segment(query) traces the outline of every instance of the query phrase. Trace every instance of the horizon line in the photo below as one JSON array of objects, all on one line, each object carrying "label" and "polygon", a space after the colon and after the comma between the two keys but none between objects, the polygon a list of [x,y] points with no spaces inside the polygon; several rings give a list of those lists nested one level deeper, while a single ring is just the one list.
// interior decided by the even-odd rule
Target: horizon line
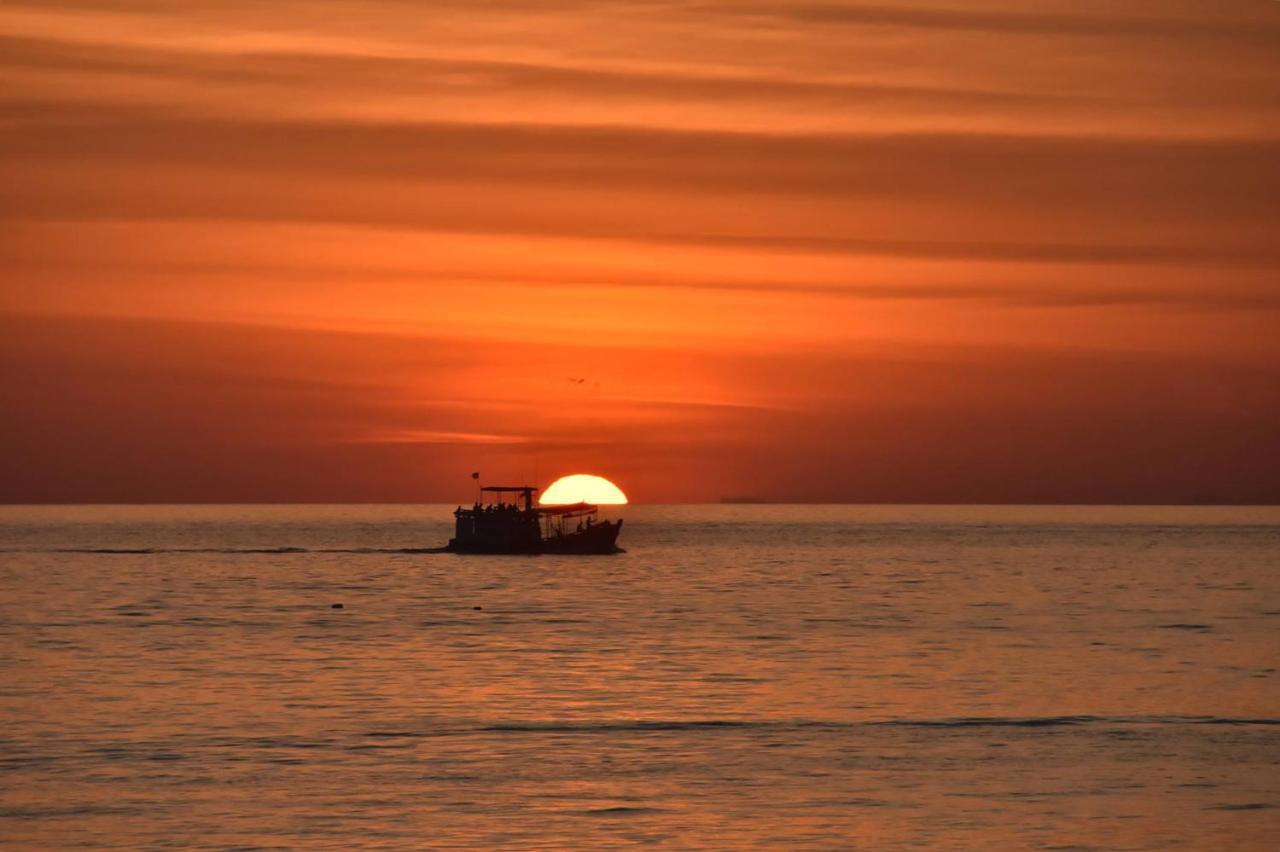
[{"label": "horizon line", "polygon": [[[759,500],[743,501],[663,501],[643,502],[633,500],[610,509],[628,506],[852,506],[885,507],[905,506],[918,507],[1037,507],[1154,508],[1280,508],[1280,503],[1190,502],[1174,502],[1166,503],[1070,501],[1060,502],[976,501],[972,502],[890,501]],[[21,502],[0,500],[0,508],[17,507],[84,507],[117,506],[155,507],[166,506],[436,506],[457,504],[457,500],[416,502],[395,500],[375,501],[275,501],[253,500],[223,501],[93,501]]]}]

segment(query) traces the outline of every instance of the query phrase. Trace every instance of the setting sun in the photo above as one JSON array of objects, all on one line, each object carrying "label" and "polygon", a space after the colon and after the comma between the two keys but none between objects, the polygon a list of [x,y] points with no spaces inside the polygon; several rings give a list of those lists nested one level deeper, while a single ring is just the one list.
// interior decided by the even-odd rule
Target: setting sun
[{"label": "setting sun", "polygon": [[622,505],[628,502],[626,495],[612,482],[600,476],[585,474],[575,474],[559,478],[546,489],[539,501],[542,505],[563,505],[583,502],[598,505]]}]

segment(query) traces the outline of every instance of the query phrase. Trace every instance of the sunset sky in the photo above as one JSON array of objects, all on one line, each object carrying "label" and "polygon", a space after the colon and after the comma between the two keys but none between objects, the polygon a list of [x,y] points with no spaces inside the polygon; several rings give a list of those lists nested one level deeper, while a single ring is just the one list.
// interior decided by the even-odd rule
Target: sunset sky
[{"label": "sunset sky", "polygon": [[718,500],[722,495],[861,502],[1280,502],[1280,3],[1271,0],[930,0],[895,2],[584,0],[188,0],[8,1],[0,10],[0,258],[0,501],[466,501],[471,476],[541,484],[578,470],[609,476],[637,502]]}]

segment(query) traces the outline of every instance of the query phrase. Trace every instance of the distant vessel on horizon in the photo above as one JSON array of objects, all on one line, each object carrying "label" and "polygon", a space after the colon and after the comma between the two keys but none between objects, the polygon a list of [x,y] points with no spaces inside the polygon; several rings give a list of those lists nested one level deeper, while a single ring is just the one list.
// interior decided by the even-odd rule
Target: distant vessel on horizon
[{"label": "distant vessel on horizon", "polygon": [[[441,551],[463,554],[610,554],[622,552],[616,543],[623,521],[600,521],[598,506],[583,502],[565,505],[535,507],[532,496],[539,489],[529,486],[486,486],[481,489],[481,498],[470,508],[458,507],[455,511],[455,535]],[[491,502],[482,501],[485,496],[493,496]],[[509,503],[506,499],[507,495],[515,495]]]}]

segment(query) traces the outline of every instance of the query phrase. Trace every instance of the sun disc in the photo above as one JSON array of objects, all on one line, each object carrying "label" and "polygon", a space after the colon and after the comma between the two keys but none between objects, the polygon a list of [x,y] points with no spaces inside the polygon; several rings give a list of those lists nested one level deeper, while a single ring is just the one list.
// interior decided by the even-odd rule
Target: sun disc
[{"label": "sun disc", "polygon": [[545,490],[539,500],[542,505],[566,505],[582,502],[598,505],[622,505],[628,502],[626,495],[613,483],[603,477],[586,474],[574,474],[559,478]]}]

